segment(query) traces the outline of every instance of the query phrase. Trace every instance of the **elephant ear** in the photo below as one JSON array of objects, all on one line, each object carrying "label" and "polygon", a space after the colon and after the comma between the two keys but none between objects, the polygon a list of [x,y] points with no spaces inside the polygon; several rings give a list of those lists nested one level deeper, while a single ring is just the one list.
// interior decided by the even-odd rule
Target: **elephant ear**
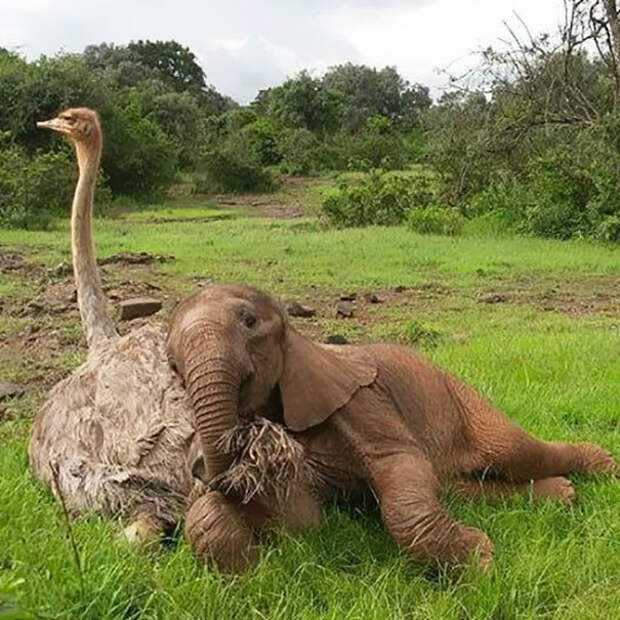
[{"label": "elephant ear", "polygon": [[279,383],[285,424],[293,431],[302,431],[324,421],[333,413],[345,405],[361,387],[367,386],[374,382],[377,374],[377,364],[374,355],[369,351],[357,347],[320,345],[309,340],[289,328],[286,336],[283,371]]}]

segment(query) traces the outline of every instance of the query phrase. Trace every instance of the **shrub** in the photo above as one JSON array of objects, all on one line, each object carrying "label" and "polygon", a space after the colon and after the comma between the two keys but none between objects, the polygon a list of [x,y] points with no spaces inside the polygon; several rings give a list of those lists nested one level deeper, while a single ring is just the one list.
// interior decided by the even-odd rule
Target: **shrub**
[{"label": "shrub", "polygon": [[352,134],[343,130],[336,133],[324,140],[323,146],[325,167],[334,170],[368,171],[375,168],[380,168],[386,170],[394,170],[403,169],[410,161],[410,150],[406,146],[404,136],[392,129],[388,120],[382,117],[371,117],[367,122],[366,127],[358,133]]},{"label": "shrub", "polygon": [[320,170],[323,166],[323,153],[322,146],[317,137],[309,130],[303,128],[282,130],[279,147],[282,155],[282,159],[280,169],[289,174],[308,174],[311,172]]},{"label": "shrub", "polygon": [[555,146],[529,162],[524,175],[518,178],[508,175],[497,180],[470,202],[469,211],[475,213],[492,210],[500,214],[507,226],[519,231],[536,235],[564,239],[575,237],[596,237],[611,241],[615,240],[616,221],[620,216],[620,181],[616,172],[620,164],[620,156],[601,142],[592,142],[590,131],[583,131],[576,143]]},{"label": "shrub", "polygon": [[403,223],[412,209],[426,207],[435,199],[434,176],[427,171],[405,174],[392,173],[381,170],[373,170],[362,178],[361,182],[351,185],[341,180],[339,187],[324,196],[321,205],[321,212],[330,224],[340,226],[393,225]]},{"label": "shrub", "polygon": [[265,169],[255,162],[234,152],[233,150],[224,148],[215,148],[205,153],[200,166],[200,173],[201,177],[197,183],[197,191],[202,193],[215,192],[248,192],[252,191],[263,192],[273,191],[275,183],[269,171]]},{"label": "shrub", "polygon": [[[48,228],[54,217],[68,216],[77,176],[77,169],[73,155],[66,150],[57,152],[39,153],[30,159],[20,147],[10,146],[0,150],[0,225],[11,228],[40,229]],[[96,203],[99,207],[108,205],[110,197],[108,189],[100,175]]]},{"label": "shrub", "polygon": [[282,157],[278,147],[275,128],[269,120],[264,118],[258,118],[254,121],[247,124],[242,128],[241,133],[259,164],[266,166],[276,164],[280,162]]},{"label": "shrub", "polygon": [[418,208],[409,211],[407,219],[407,226],[412,230],[421,234],[437,234],[453,236],[460,234],[462,230],[464,219],[456,209],[452,208],[433,206]]},{"label": "shrub", "polygon": [[54,217],[70,204],[72,191],[77,176],[74,164],[66,152],[38,154],[30,160],[22,149],[13,146],[3,149],[0,153],[0,221],[3,226],[14,228],[43,229],[48,227]]},{"label": "shrub", "polygon": [[602,241],[613,242],[620,242],[620,216],[614,215],[615,216],[610,216],[603,220],[598,226],[596,232],[596,237]]},{"label": "shrub", "polygon": [[124,107],[113,107],[108,112],[109,116],[103,118],[105,137],[102,165],[109,179],[110,188],[115,195],[122,194],[134,196],[148,196],[171,185],[177,176],[177,158],[175,146],[172,141],[154,120],[144,117],[138,104],[134,102]]}]

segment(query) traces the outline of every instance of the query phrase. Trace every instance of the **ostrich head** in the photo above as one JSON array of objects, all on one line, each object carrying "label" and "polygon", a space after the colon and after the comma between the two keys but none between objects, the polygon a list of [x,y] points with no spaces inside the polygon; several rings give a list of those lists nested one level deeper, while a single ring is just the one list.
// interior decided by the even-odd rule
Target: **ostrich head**
[{"label": "ostrich head", "polygon": [[99,118],[96,112],[88,108],[69,108],[59,113],[58,116],[50,120],[37,122],[37,127],[41,128],[50,129],[63,135],[73,142],[76,146],[80,145],[85,146],[99,146],[101,138],[101,128]]}]

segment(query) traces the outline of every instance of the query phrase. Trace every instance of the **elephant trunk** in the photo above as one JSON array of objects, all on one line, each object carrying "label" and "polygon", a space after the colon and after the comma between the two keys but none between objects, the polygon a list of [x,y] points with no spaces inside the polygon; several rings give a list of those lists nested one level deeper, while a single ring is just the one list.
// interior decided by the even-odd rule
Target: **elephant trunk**
[{"label": "elephant trunk", "polygon": [[196,347],[185,359],[183,372],[186,388],[194,409],[196,425],[202,443],[207,475],[211,478],[222,473],[230,466],[232,459],[230,455],[223,452],[219,442],[223,434],[235,426],[238,421],[239,390],[243,377],[236,366],[222,354],[222,348],[211,342],[201,347]]}]

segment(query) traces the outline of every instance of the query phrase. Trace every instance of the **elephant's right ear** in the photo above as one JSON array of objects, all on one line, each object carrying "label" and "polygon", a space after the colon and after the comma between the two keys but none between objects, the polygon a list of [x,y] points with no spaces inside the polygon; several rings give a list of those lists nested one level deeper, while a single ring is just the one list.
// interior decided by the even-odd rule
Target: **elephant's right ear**
[{"label": "elephant's right ear", "polygon": [[305,338],[289,328],[286,336],[284,356],[284,367],[279,384],[282,401],[284,419],[287,426],[294,431],[302,431],[324,421],[333,413],[345,405],[361,387],[367,386],[374,382],[377,374],[377,364],[374,355],[369,351],[357,347],[320,345]]}]

